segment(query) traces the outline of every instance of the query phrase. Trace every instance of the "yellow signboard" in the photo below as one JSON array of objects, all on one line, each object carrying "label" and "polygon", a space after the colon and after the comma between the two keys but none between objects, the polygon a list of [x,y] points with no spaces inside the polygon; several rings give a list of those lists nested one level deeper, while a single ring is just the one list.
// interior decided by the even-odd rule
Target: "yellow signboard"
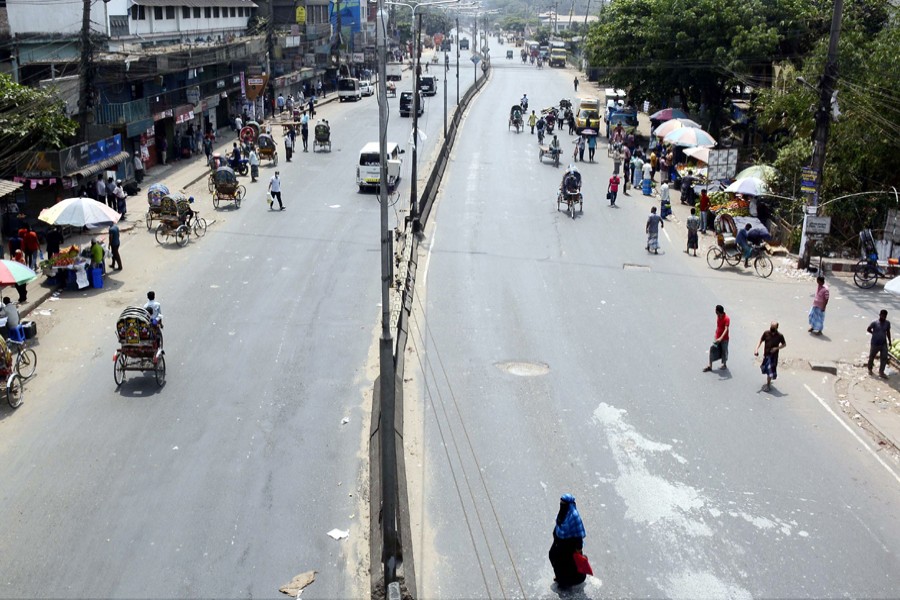
[{"label": "yellow signboard", "polygon": [[306,8],[302,6],[298,6],[296,9],[296,22],[299,24],[304,24],[306,21]]}]

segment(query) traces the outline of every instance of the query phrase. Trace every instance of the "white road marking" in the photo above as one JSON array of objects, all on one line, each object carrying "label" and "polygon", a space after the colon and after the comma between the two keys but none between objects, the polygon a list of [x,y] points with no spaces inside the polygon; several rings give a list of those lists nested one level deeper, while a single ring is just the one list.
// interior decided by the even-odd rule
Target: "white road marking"
[{"label": "white road marking", "polygon": [[806,384],[803,385],[806,389],[835,419],[839,423],[858,441],[861,446],[891,474],[898,483],[900,483],[900,476],[891,468],[889,464],[880,457],[863,439],[860,435],[856,432],[842,419],[835,413],[833,409]]},{"label": "white road marking", "polygon": [[426,257],[424,272],[422,282],[423,287],[427,287],[427,279],[432,252],[435,245],[436,232],[437,228],[437,223],[436,218],[431,232],[431,237],[428,251]]},{"label": "white road marking", "polygon": [[666,229],[664,228],[662,228],[662,230],[664,234],[667,239],[667,241],[671,242],[671,239]]}]

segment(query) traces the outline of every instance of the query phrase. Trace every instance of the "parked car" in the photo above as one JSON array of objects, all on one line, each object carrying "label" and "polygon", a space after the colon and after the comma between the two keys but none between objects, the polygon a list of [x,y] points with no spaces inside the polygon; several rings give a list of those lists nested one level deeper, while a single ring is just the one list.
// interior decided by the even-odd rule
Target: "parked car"
[{"label": "parked car", "polygon": [[[407,117],[411,115],[413,110],[413,92],[410,91],[406,91],[401,93],[399,105],[400,117]],[[424,111],[424,98],[421,92],[419,92],[418,109],[418,115],[421,116]]]},{"label": "parked car", "polygon": [[368,80],[363,80],[359,82],[360,91],[363,96],[370,96],[374,95],[375,91],[374,85]]}]

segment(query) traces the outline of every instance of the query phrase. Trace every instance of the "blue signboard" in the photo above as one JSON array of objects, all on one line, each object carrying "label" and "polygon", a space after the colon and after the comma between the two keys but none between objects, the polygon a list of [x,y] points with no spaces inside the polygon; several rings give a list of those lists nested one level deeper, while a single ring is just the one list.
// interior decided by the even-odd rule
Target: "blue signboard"
[{"label": "blue signboard", "polygon": [[[336,3],[340,10],[341,20],[341,29],[345,30],[349,28],[351,32],[356,33],[360,31],[361,27],[361,17],[360,0],[341,0]],[[329,15],[332,26],[337,27],[337,15],[334,2],[329,2]]]}]

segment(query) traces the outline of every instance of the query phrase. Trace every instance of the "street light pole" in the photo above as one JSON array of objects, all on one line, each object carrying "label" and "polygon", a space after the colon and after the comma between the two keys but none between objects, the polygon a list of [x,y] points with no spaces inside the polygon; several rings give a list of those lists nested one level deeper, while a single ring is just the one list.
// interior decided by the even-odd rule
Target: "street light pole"
[{"label": "street light pole", "polygon": [[457,31],[456,40],[456,104],[459,105],[460,101],[460,87],[459,74],[460,56],[459,41],[460,33],[459,22],[459,18],[457,15],[456,20],[456,33]]},{"label": "street light pole", "polygon": [[417,190],[417,150],[419,141],[418,134],[418,117],[420,104],[421,46],[421,26],[422,14],[416,12],[420,5],[416,5],[413,9],[414,19],[416,27],[415,40],[415,71],[413,95],[413,137],[410,194],[410,219],[413,233],[421,232],[421,225],[419,220]]},{"label": "street light pole", "polygon": [[[382,484],[381,497],[381,523],[382,527],[384,588],[395,582],[398,563],[398,499],[399,489],[396,456],[395,412],[396,408],[395,369],[392,334],[390,327],[390,292],[392,280],[392,233],[389,229],[388,209],[387,129],[389,113],[386,86],[378,84],[380,177],[379,186],[380,216],[382,325],[379,343],[379,393],[380,399],[379,430],[380,435]],[[376,20],[377,65],[379,82],[385,82],[387,33],[384,0],[378,0]]]}]

